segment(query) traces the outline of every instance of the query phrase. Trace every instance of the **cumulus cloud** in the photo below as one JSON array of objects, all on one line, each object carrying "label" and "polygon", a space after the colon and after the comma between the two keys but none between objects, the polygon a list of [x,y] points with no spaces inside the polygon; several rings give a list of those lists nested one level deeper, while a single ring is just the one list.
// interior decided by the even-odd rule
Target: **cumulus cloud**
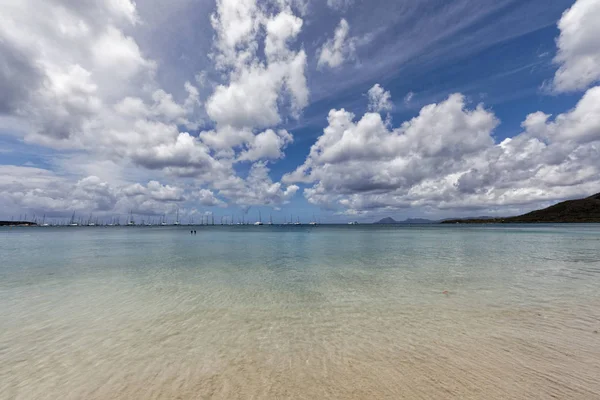
[{"label": "cumulus cloud", "polygon": [[[175,178],[193,178],[198,186],[211,186],[214,182],[237,178],[234,163],[240,161],[258,162],[283,158],[283,150],[293,139],[287,131],[267,128],[275,127],[285,116],[298,117],[308,102],[309,94],[305,77],[306,55],[296,40],[304,22],[296,13],[305,9],[302,2],[295,0],[274,1],[267,7],[256,0],[219,0],[211,22],[216,32],[212,57],[224,80],[203,104],[199,89],[189,81],[181,82],[185,96],[179,97],[160,87],[156,78],[159,63],[148,57],[130,33],[142,22],[134,2],[109,0],[72,2],[61,0],[41,3],[29,0],[3,4],[3,23],[0,27],[0,49],[5,56],[0,62],[0,113],[21,122],[19,130],[27,142],[59,149],[77,150],[125,167],[131,164]],[[214,129],[195,133],[206,123],[200,117],[203,105]],[[200,74],[199,82],[204,83],[206,74]],[[264,58],[257,52],[262,46]],[[148,193],[152,201],[160,201]]]},{"label": "cumulus cloud", "polygon": [[269,159],[273,160],[281,158],[284,156],[283,150],[289,143],[293,142],[293,136],[285,130],[274,131],[270,129],[255,136],[252,141],[248,146],[247,150],[243,151],[238,158],[239,161],[256,161],[262,159]]},{"label": "cumulus cloud", "polygon": [[597,161],[600,155],[600,86],[589,90],[574,109],[551,120],[549,115],[538,113],[530,114],[523,123],[524,131],[497,144],[492,135],[499,122],[493,113],[480,105],[470,109],[463,95],[453,94],[443,102],[423,107],[418,116],[394,128],[388,127],[378,113],[369,112],[356,121],[353,114],[344,110],[331,110],[324,133],[313,146],[304,164],[284,177],[284,181],[313,184],[303,192],[309,202],[326,207],[346,209],[350,212],[391,208],[422,207],[445,209],[504,207],[577,196],[597,192],[600,185],[600,166]]},{"label": "cumulus cloud", "polygon": [[335,68],[341,66],[345,61],[354,57],[356,44],[354,38],[348,38],[350,27],[348,23],[345,19],[342,18],[338,26],[335,30],[334,37],[327,40],[320,50],[318,60],[318,67],[321,68],[327,66],[331,68]]},{"label": "cumulus cloud", "polygon": [[159,215],[174,210],[178,204],[193,197],[184,188],[170,185],[164,185],[157,181],[150,181],[144,185],[139,183],[120,185],[112,185],[95,176],[88,176],[84,178],[74,180],[68,177],[58,175],[49,170],[32,167],[10,166],[0,166],[0,204],[6,212],[18,212],[26,210],[33,214],[40,215],[44,214],[65,216],[73,212],[86,213],[93,212],[99,215],[126,214],[131,210],[135,213]]},{"label": "cumulus cloud", "polygon": [[[212,173],[220,168],[221,164],[210,155],[206,146],[188,133],[178,133],[175,142],[160,143],[150,147],[139,146],[141,147],[132,146],[127,148],[127,152],[130,158],[136,163],[149,169],[167,169],[173,172],[179,169],[194,171],[194,175],[199,176]],[[158,124],[152,124],[145,127],[140,127],[141,130],[163,130],[167,135],[170,127]],[[190,173],[184,173],[180,175],[190,175]]]},{"label": "cumulus cloud", "polygon": [[151,181],[145,186],[138,183],[123,188],[122,191],[125,195],[133,197],[142,196],[161,202],[167,202],[169,201],[176,202],[184,200],[184,190],[181,188],[168,185],[163,185],[156,181]]},{"label": "cumulus cloud", "polygon": [[[588,90],[574,109],[553,117],[541,111],[528,115],[515,136],[499,143],[493,137],[499,121],[490,109],[469,103],[462,94],[454,94],[441,102],[423,107],[418,116],[394,127],[382,114],[392,111],[391,93],[377,84],[368,91],[368,112],[358,117],[345,110],[330,110],[328,124],[304,163],[278,183],[270,177],[270,165],[283,157],[294,137],[279,125],[300,116],[308,104],[310,95],[306,77],[307,55],[300,40],[308,2],[301,0],[218,0],[210,21],[215,35],[210,57],[215,67],[178,81],[179,93],[161,86],[161,64],[150,57],[135,31],[144,23],[132,0],[33,1],[3,2],[0,34],[0,116],[11,121],[10,134],[21,136],[28,143],[55,148],[90,160],[88,164],[55,173],[44,169],[3,166],[0,178],[0,203],[8,207],[55,211],[68,209],[107,212],[135,210],[161,213],[180,206],[268,205],[276,207],[289,201],[300,188],[294,183],[307,183],[304,195],[310,202],[352,214],[388,207],[470,208],[513,205],[575,196],[597,191],[600,89],[592,87],[600,77],[600,49],[597,44],[600,3],[596,0],[578,0],[560,19],[554,91]],[[355,57],[356,48],[372,39],[350,36],[350,24],[343,18],[330,39],[317,51],[318,68],[336,68]],[[118,183],[97,172],[103,165],[92,160],[102,160],[113,168],[144,170],[143,179],[118,171]],[[327,0],[329,8],[347,10],[352,0]],[[404,99],[407,104],[412,98],[411,92]]]},{"label": "cumulus cloud", "polygon": [[[217,11],[212,17],[212,23],[217,35],[215,46],[217,51],[215,57],[218,67],[229,71],[229,82],[218,86],[206,104],[206,111],[210,118],[216,122],[218,128],[231,127],[236,129],[251,128],[263,128],[281,123],[282,103],[287,99],[291,115],[297,117],[301,111],[308,103],[309,94],[305,77],[306,53],[302,50],[292,50],[290,46],[299,34],[303,24],[302,19],[294,15],[290,3],[283,0],[280,12],[270,15],[258,7],[256,0],[246,0],[241,2],[229,0],[218,0]],[[265,60],[261,60],[258,54],[261,27],[267,32],[264,41]]]},{"label": "cumulus cloud", "polygon": [[[154,79],[157,63],[145,56],[135,40],[123,33],[137,24],[139,20],[133,3],[128,0],[118,1],[106,0],[94,2],[84,1],[76,5],[61,1],[41,3],[26,0],[5,6],[2,14],[6,16],[0,29],[0,41],[10,48],[14,61],[10,61],[11,78],[21,74],[11,65],[20,62],[17,66],[31,76],[20,85],[18,92],[10,91],[9,107],[4,107],[5,114],[22,118],[27,141],[58,148],[75,148],[109,153],[126,154],[125,147],[143,142],[147,146],[177,139],[176,133],[165,138],[152,135],[154,142],[143,132],[137,131],[136,126],[157,122],[194,128],[198,125],[189,119],[198,105],[198,92],[189,82],[184,84],[189,96],[180,105],[170,94],[159,88]],[[0,80],[0,87],[10,86],[10,78]]]},{"label": "cumulus cloud", "polygon": [[245,180],[236,176],[231,176],[227,179],[215,183],[215,186],[223,196],[233,199],[232,201],[236,204],[245,206],[258,205],[266,205],[275,207],[281,204],[287,203],[296,193],[300,188],[296,185],[289,185],[286,187],[279,182],[273,182],[269,176],[269,169],[265,162],[256,162],[252,166]]},{"label": "cumulus cloud", "polygon": [[201,189],[193,194],[194,198],[197,199],[200,204],[204,206],[211,207],[217,206],[221,207],[225,207],[226,203],[219,199],[211,190],[205,189]]},{"label": "cumulus cloud", "polygon": [[391,111],[393,107],[391,100],[391,94],[389,91],[385,91],[379,84],[375,84],[368,92],[369,103],[368,108],[370,112],[376,112]]},{"label": "cumulus cloud", "polygon": [[179,186],[151,180],[144,184],[139,183],[127,184],[111,184],[96,176],[89,176],[80,179],[59,175],[49,170],[33,167],[9,166],[0,166],[0,204],[5,218],[16,217],[20,214],[27,214],[30,221],[35,214],[39,218],[45,214],[50,219],[62,218],[63,222],[74,213],[79,217],[87,218],[91,214],[106,222],[121,215],[121,224],[130,212],[137,216],[136,220],[178,213],[181,219],[192,217],[202,212],[204,207],[218,207],[225,208],[229,205],[213,191],[205,188],[198,189],[191,185]]},{"label": "cumulus cloud", "polygon": [[207,100],[206,109],[208,116],[217,123],[219,128],[229,126],[237,129],[250,128],[262,128],[279,124],[281,120],[280,109],[280,102],[285,96],[284,87],[291,96],[291,107],[294,113],[299,113],[306,105],[308,101],[308,92],[304,76],[304,67],[306,63],[306,54],[302,51],[286,61],[278,61],[266,66],[258,63],[242,68],[232,79],[228,85],[219,85],[211,97]]},{"label": "cumulus cloud", "polygon": [[573,6],[564,13],[558,24],[560,35],[557,40],[558,52],[554,61],[560,66],[554,77],[554,89],[559,92],[566,92],[586,89],[590,85],[600,80],[600,34],[600,26],[598,22],[600,18],[600,0],[577,0]]},{"label": "cumulus cloud", "polygon": [[553,121],[550,121],[551,115],[540,112],[533,113],[527,116],[522,125],[530,135],[538,138],[542,141],[549,143],[556,143],[554,142],[584,144],[596,141],[600,139],[600,86],[596,86],[588,90],[580,100],[574,109],[566,113],[558,115]]}]

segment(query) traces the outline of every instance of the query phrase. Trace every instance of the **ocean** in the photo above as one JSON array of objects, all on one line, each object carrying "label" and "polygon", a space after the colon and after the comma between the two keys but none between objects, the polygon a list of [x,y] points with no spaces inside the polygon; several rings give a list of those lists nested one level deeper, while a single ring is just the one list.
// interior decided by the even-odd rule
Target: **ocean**
[{"label": "ocean", "polygon": [[0,228],[0,399],[564,399],[600,399],[600,225],[583,225],[559,225],[263,226]]}]

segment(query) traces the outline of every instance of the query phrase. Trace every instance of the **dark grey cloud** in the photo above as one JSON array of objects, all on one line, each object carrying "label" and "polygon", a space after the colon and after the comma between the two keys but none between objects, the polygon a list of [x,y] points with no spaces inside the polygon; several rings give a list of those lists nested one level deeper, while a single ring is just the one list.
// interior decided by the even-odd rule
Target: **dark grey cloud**
[{"label": "dark grey cloud", "polygon": [[0,114],[11,115],[18,114],[27,103],[34,89],[38,87],[42,81],[42,73],[32,62],[30,55],[15,46],[10,42],[0,37]]}]

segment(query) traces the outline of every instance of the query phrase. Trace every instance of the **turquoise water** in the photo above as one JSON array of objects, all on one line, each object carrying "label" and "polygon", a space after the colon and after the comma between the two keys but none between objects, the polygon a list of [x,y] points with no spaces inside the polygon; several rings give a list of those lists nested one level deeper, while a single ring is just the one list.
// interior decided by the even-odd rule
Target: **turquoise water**
[{"label": "turquoise water", "polygon": [[199,398],[482,398],[600,398],[600,232],[600,225],[360,226],[234,226],[196,227],[196,236],[186,227],[1,228],[0,238],[0,399]]}]

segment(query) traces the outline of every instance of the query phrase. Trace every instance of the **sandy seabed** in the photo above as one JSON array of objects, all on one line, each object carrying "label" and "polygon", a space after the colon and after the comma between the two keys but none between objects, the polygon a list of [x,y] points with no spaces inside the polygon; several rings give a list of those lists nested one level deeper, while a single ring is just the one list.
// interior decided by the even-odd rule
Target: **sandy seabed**
[{"label": "sandy seabed", "polygon": [[457,309],[446,303],[435,306],[395,308],[382,306],[357,308],[352,305],[317,309],[215,309],[122,318],[105,316],[91,320],[82,316],[64,321],[49,321],[19,333],[19,337],[9,337],[10,331],[4,331],[0,359],[0,398],[7,399],[383,399],[600,399],[600,306],[587,305],[516,310]]},{"label": "sandy seabed", "polygon": [[225,228],[208,229],[193,237],[183,229],[137,229],[25,230],[4,235],[0,243],[0,400],[209,399],[484,399],[600,399],[600,226],[379,228],[379,227],[299,229],[265,228],[260,230]]}]

